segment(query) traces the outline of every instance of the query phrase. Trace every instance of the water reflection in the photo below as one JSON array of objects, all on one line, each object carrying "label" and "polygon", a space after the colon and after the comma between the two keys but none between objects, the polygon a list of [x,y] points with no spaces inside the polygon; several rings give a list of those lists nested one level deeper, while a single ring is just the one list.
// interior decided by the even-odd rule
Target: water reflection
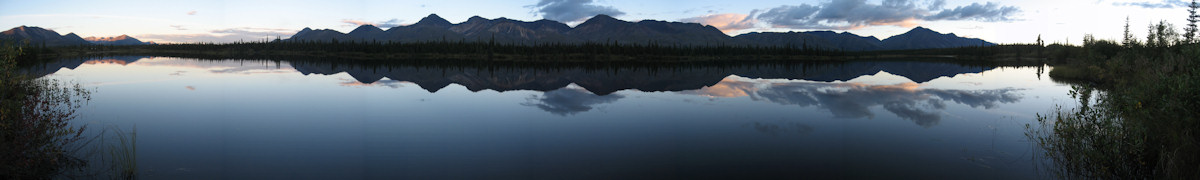
[{"label": "water reflection", "polygon": [[764,122],[754,122],[750,123],[747,123],[742,126],[746,127],[750,127],[759,132],[765,134],[772,136],[789,135],[805,135],[813,132],[813,127],[807,124],[802,123],[798,122],[780,122],[776,123]]},{"label": "water reflection", "polygon": [[528,99],[538,102],[532,102],[522,103],[522,105],[533,106],[556,115],[564,116],[569,115],[573,115],[580,112],[585,112],[593,109],[593,106],[606,103],[610,103],[619,99],[624,98],[624,96],[619,94],[597,95],[590,93],[583,89],[575,88],[564,88],[545,92],[540,96],[533,96]]},{"label": "water reflection", "polygon": [[740,80],[736,77],[730,77],[715,85],[696,90],[680,92],[684,94],[696,94],[714,97],[728,97],[749,96],[755,100],[763,100],[785,105],[795,105],[803,107],[815,106],[827,110],[835,116],[841,118],[874,118],[875,114],[871,112],[870,107],[878,106],[904,119],[910,120],[923,127],[928,127],[938,124],[948,101],[973,107],[994,108],[999,103],[1015,103],[1023,97],[1015,91],[1021,90],[1011,88],[984,90],[956,90],[920,88],[920,84],[912,82],[888,85],[876,85],[857,83],[793,82],[779,82]]},{"label": "water reflection", "polygon": [[102,57],[98,58],[94,57],[68,58],[62,58],[44,63],[26,67],[22,67],[20,70],[21,73],[37,77],[39,77],[51,74],[63,68],[72,69],[78,68],[80,65],[87,64],[113,64],[126,65],[137,62],[137,61],[148,58],[154,58],[149,56],[112,56],[108,57]]},{"label": "water reflection", "polygon": [[[248,179],[264,176],[330,178],[445,177],[449,174],[461,174],[461,179],[562,177],[599,172],[614,176],[660,178],[713,177],[793,177],[863,179],[895,178],[910,179],[987,176],[1008,179],[1029,179],[1027,158],[1015,156],[1031,149],[1011,123],[988,121],[1012,114],[1033,114],[1018,107],[1036,107],[1051,96],[1015,88],[1038,88],[1054,85],[1046,80],[1026,83],[1033,68],[1011,69],[926,62],[857,62],[831,63],[652,66],[431,65],[236,60],[215,61],[157,57],[116,64],[73,65],[79,69],[54,68],[53,79],[76,79],[85,83],[107,83],[91,108],[95,119],[127,127],[138,125],[137,164],[144,176],[161,178]],[[877,118],[873,121],[834,118]],[[1015,78],[998,84],[994,79]]]},{"label": "water reflection", "polygon": [[[594,94],[603,95],[622,90],[633,89],[643,91],[672,91],[693,90],[714,85],[731,74],[749,78],[805,80],[823,82],[845,81],[863,76],[886,72],[907,78],[913,82],[922,83],[941,77],[952,77],[959,74],[984,72],[995,68],[991,66],[978,66],[931,62],[839,62],[776,64],[665,66],[576,67],[540,66],[423,66],[414,65],[341,62],[330,60],[326,61],[291,61],[285,62],[303,75],[315,74],[326,75],[346,73],[359,83],[370,84],[385,79],[414,83],[431,92],[435,92],[451,84],[459,84],[473,91],[486,90],[506,91],[521,90],[552,91],[574,83]],[[69,58],[35,66],[24,68],[25,73],[40,76],[50,74],[63,68],[74,69],[87,62],[118,61],[130,64],[214,68],[208,71],[215,73],[288,73],[293,71],[281,71],[284,67],[280,61],[257,60],[253,61],[235,60],[200,61],[171,60],[163,61],[138,61],[144,59],[156,59],[149,56],[119,56],[99,58]],[[187,72],[174,72],[180,74]]]},{"label": "water reflection", "polygon": [[[731,65],[658,66],[585,67],[499,66],[422,66],[418,65],[354,63],[322,61],[252,61],[230,60],[219,61],[159,60],[144,56],[119,56],[121,57],[63,59],[55,62],[28,68],[27,73],[38,74],[50,74],[62,67],[73,69],[84,63],[113,62],[124,65],[135,63],[154,66],[205,67],[209,73],[219,74],[298,73],[305,75],[331,75],[345,73],[352,77],[338,84],[342,86],[378,86],[399,88],[410,82],[429,92],[436,92],[452,84],[458,84],[471,91],[493,90],[502,92],[516,90],[531,90],[544,92],[520,104],[541,109],[556,115],[565,116],[589,111],[599,104],[611,103],[624,97],[613,92],[625,90],[635,90],[647,92],[664,91],[712,97],[749,97],[755,100],[763,100],[779,104],[821,108],[840,118],[875,118],[872,107],[878,107],[926,128],[938,124],[948,101],[976,108],[993,108],[999,103],[1013,103],[1022,98],[1015,89],[963,90],[920,88],[920,84],[934,79],[990,70],[995,67],[929,62],[849,62]],[[905,78],[907,82],[885,85],[843,82],[861,77],[875,75],[883,72]],[[185,75],[188,71],[175,71],[170,75]],[[745,79],[772,79],[776,81],[754,81]]]}]

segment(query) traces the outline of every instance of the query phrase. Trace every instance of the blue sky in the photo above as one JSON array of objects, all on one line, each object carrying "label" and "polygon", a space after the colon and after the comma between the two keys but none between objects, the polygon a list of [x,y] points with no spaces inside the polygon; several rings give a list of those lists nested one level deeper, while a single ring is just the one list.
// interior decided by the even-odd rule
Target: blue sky
[{"label": "blue sky", "polygon": [[1143,37],[1149,23],[1165,20],[1182,29],[1187,14],[1184,0],[885,0],[794,0],[788,1],[674,0],[666,1],[644,0],[534,0],[500,1],[434,0],[426,1],[356,1],[350,0],[328,1],[263,1],[241,0],[165,1],[155,0],[101,1],[74,0],[68,1],[23,1],[1,0],[0,5],[0,29],[24,25],[48,28],[63,34],[73,32],[82,36],[115,36],[125,34],[147,41],[168,42],[224,42],[266,39],[278,36],[285,38],[305,27],[336,30],[347,32],[363,23],[387,26],[412,24],[433,12],[456,24],[476,15],[491,19],[502,17],[530,21],[544,18],[563,21],[573,26],[593,14],[606,13],[628,22],[646,19],[695,22],[717,26],[730,35],[752,32],[772,31],[777,32],[823,30],[846,31],[860,35],[884,38],[903,33],[915,26],[923,26],[940,32],[978,38],[999,43],[1021,43],[1034,41],[1039,34],[1049,42],[1065,42],[1078,43],[1087,32],[1099,38],[1118,39],[1123,31],[1124,20],[1128,15],[1134,34]]}]

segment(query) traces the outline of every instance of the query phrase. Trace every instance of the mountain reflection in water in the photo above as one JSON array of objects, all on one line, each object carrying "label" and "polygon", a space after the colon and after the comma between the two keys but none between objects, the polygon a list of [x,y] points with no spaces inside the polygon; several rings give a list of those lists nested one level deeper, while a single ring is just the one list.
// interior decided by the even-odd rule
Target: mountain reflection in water
[{"label": "mountain reflection in water", "polygon": [[[673,67],[639,66],[602,68],[586,67],[545,67],[523,66],[480,67],[470,66],[414,66],[399,64],[379,64],[301,61],[283,61],[302,75],[328,75],[347,73],[354,80],[340,84],[344,86],[358,86],[375,85],[396,88],[405,83],[415,84],[430,92],[436,92],[452,84],[462,85],[471,91],[491,90],[500,91],[528,90],[541,91],[542,95],[531,96],[522,105],[534,107],[556,115],[565,116],[592,110],[597,105],[614,102],[625,97],[614,92],[625,90],[636,90],[646,92],[664,91],[713,97],[740,97],[747,96],[756,101],[767,101],[784,105],[811,106],[827,110],[837,118],[875,118],[869,107],[880,106],[887,111],[924,127],[936,125],[940,121],[947,102],[960,103],[971,107],[993,108],[998,103],[1014,103],[1022,98],[1017,89],[1008,88],[984,90],[925,89],[919,84],[938,78],[987,71],[996,67],[965,65],[933,62],[867,61],[784,64],[759,64],[726,66],[708,65]],[[66,59],[26,69],[26,73],[42,76],[53,73],[61,68],[75,69],[82,64],[107,63],[125,65],[155,57],[139,56],[118,56],[103,58],[84,58]],[[279,71],[282,61],[217,60],[214,64],[229,64],[233,67],[210,70],[211,73],[255,73],[272,72],[287,73],[291,71]],[[879,85],[844,82],[863,76],[874,75],[883,71],[912,81],[897,84]],[[156,61],[150,64],[181,66],[203,66],[203,63],[187,62]],[[779,79],[792,80],[787,82],[768,81],[762,79]],[[579,87],[567,87],[573,84]]]},{"label": "mountain reflection in water", "polygon": [[[776,64],[664,66],[580,67],[494,66],[483,67],[467,66],[411,66],[400,64],[375,64],[344,62],[284,61],[303,75],[315,74],[327,75],[346,73],[362,84],[370,84],[387,78],[394,81],[411,82],[433,93],[451,84],[460,84],[472,91],[489,90],[501,91],[522,90],[551,91],[575,84],[594,94],[605,95],[618,91],[632,89],[643,91],[674,91],[693,90],[714,85],[731,75],[759,79],[778,79],[801,80],[824,82],[845,81],[863,76],[885,72],[904,77],[916,83],[927,82],[940,77],[952,77],[959,74],[984,72],[995,68],[987,66],[974,66],[934,62],[873,62],[867,61]],[[117,56],[104,58],[71,58],[26,68],[25,73],[37,76],[43,76],[53,73],[61,68],[75,69],[82,64],[91,63],[117,62],[122,65],[136,63],[140,60],[155,57],[143,56]],[[236,63],[235,67],[210,71],[214,73],[236,73],[253,70],[278,69],[281,61],[253,60],[219,60],[222,64]],[[167,62],[157,61],[152,64],[167,65],[202,65],[195,62]],[[245,64],[275,64],[272,66],[254,66]]]}]

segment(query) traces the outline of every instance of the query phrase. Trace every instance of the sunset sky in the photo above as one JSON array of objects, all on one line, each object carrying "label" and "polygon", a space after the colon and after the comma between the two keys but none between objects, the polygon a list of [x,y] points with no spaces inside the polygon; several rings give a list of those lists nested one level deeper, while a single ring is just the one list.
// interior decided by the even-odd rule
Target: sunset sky
[{"label": "sunset sky", "polygon": [[347,32],[362,24],[372,24],[383,27],[412,24],[433,12],[455,24],[475,15],[491,19],[502,17],[527,21],[542,19],[558,20],[573,26],[596,14],[608,14],[627,21],[649,19],[673,21],[696,22],[716,26],[731,35],[763,31],[774,32],[822,30],[845,31],[865,36],[875,36],[881,39],[902,33],[916,26],[923,26],[940,32],[978,38],[997,43],[1032,43],[1040,33],[1047,42],[1064,42],[1079,43],[1084,34],[1090,33],[1099,38],[1120,39],[1126,17],[1130,18],[1131,30],[1139,37],[1144,37],[1148,23],[1166,20],[1181,29],[1186,23],[1186,5],[1190,0],[889,0],[823,0],[757,1],[677,0],[665,1],[643,0],[538,0],[492,1],[437,0],[419,1],[306,1],[262,1],[240,0],[164,1],[156,0],[102,1],[23,1],[1,0],[0,5],[0,28],[6,29],[23,25],[47,28],[63,34],[73,32],[82,36],[115,36],[126,34],[145,41],[168,42],[222,42],[269,39],[278,36],[286,38],[303,28],[330,29]]}]

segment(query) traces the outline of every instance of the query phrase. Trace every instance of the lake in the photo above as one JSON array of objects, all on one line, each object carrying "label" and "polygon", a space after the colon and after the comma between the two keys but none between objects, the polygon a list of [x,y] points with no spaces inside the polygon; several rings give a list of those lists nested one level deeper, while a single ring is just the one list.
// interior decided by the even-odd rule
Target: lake
[{"label": "lake", "polygon": [[26,70],[43,77],[80,83],[92,91],[92,99],[81,110],[77,124],[136,130],[138,177],[149,179],[541,179],[750,179],[772,177],[791,179],[974,179],[978,178],[1019,179],[1044,178],[1037,148],[1025,135],[1025,124],[1035,124],[1035,114],[1051,112],[1058,106],[1072,107],[1071,86],[1049,80],[1047,66],[1004,67],[925,61],[862,61],[807,63],[762,63],[739,65],[636,66],[410,65],[367,62],[260,60],[208,60],[168,57],[124,56],[104,58],[68,59]]}]

